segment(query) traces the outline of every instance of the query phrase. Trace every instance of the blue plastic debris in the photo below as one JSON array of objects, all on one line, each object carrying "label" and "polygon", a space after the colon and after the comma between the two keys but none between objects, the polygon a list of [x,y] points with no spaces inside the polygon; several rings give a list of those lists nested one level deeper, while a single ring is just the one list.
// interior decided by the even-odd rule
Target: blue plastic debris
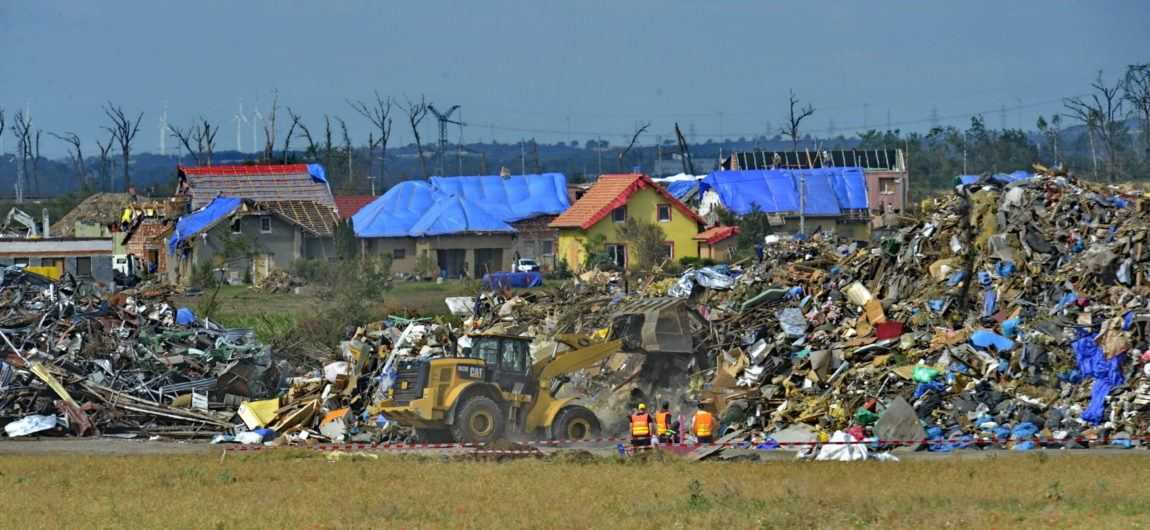
[{"label": "blue plastic debris", "polygon": [[182,307],[177,310],[175,319],[177,324],[185,326],[193,325],[196,321],[195,315],[192,309],[186,307]]},{"label": "blue plastic debris", "polygon": [[945,304],[945,300],[941,299],[932,299],[928,301],[929,308],[934,312],[941,312],[943,309]]},{"label": "blue plastic debris", "polygon": [[947,283],[949,287],[954,287],[961,283],[964,277],[964,271],[956,271],[948,278]]},{"label": "blue plastic debris", "polygon": [[1037,434],[1039,430],[1037,426],[1030,422],[1022,422],[1014,427],[1011,432],[1011,439],[1017,440],[1030,438]]},{"label": "blue plastic debris", "polygon": [[1018,443],[1013,446],[1012,450],[1017,451],[1026,451],[1033,450],[1038,448],[1038,444],[1034,441],[1023,441],[1025,442]]},{"label": "blue plastic debris", "polygon": [[1083,378],[1094,378],[1090,404],[1083,413],[1082,419],[1093,424],[1099,424],[1104,418],[1106,398],[1112,388],[1122,384],[1124,380],[1121,367],[1125,355],[1120,354],[1108,359],[1096,341],[1095,336],[1087,332],[1080,330],[1078,339],[1071,344],[1075,353],[1078,369],[1081,373]]},{"label": "blue plastic debris", "polygon": [[977,274],[978,280],[980,285],[984,287],[989,287],[992,283],[992,278],[989,272],[985,271],[979,271]]},{"label": "blue plastic debris", "polygon": [[1020,324],[1020,318],[1013,318],[1003,321],[1001,325],[1004,337],[1014,339],[1018,334],[1018,328]]},{"label": "blue plastic debris", "polygon": [[997,263],[995,269],[998,276],[1002,278],[1007,278],[1012,275],[1016,268],[1015,264],[1010,260],[1004,260]]},{"label": "blue plastic debris", "polygon": [[970,338],[970,342],[977,347],[983,349],[987,349],[993,346],[999,351],[1004,351],[1012,349],[1015,344],[1012,340],[986,329],[979,329],[972,334]]},{"label": "blue plastic debris", "polygon": [[1129,330],[1132,326],[1134,319],[1135,315],[1133,311],[1127,311],[1123,316],[1123,323],[1122,330]]},{"label": "blue plastic debris", "polygon": [[983,308],[981,316],[986,317],[992,316],[996,311],[997,293],[993,290],[986,290],[984,296]]}]

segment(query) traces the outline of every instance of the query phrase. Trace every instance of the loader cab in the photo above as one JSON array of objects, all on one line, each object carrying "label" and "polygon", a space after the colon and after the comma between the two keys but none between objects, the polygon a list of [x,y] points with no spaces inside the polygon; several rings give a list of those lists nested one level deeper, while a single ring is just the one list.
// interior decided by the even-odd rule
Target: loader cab
[{"label": "loader cab", "polygon": [[530,394],[534,388],[531,382],[531,369],[532,365],[529,350],[530,341],[526,338],[494,335],[478,335],[472,337],[472,344],[469,357],[482,360],[486,366],[486,380],[497,385],[503,392],[515,394]]}]

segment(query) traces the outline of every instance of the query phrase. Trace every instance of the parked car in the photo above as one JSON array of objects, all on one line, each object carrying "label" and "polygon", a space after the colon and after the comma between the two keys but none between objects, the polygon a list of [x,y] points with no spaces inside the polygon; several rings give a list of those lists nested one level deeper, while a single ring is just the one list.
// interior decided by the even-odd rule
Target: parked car
[{"label": "parked car", "polygon": [[540,265],[533,259],[518,259],[514,266],[514,272],[536,272],[540,271]]}]

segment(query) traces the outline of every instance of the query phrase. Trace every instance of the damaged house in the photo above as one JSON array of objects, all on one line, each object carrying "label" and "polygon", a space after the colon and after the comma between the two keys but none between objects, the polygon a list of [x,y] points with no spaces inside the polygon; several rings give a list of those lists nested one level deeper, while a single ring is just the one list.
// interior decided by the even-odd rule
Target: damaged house
[{"label": "damaged house", "polygon": [[177,196],[188,200],[189,213],[181,217],[168,243],[168,251],[175,258],[168,263],[169,282],[189,283],[194,268],[208,264],[221,276],[230,282],[259,282],[275,269],[286,269],[297,259],[335,259],[334,233],[339,220],[337,208],[322,166],[315,164],[180,167]]},{"label": "damaged house", "polygon": [[480,277],[489,272],[510,270],[516,258],[533,258],[545,268],[553,267],[557,232],[547,224],[569,207],[566,176],[556,173],[534,175],[434,177],[426,181],[403,181],[352,216],[352,223],[365,255],[391,256],[393,272],[406,274]]}]

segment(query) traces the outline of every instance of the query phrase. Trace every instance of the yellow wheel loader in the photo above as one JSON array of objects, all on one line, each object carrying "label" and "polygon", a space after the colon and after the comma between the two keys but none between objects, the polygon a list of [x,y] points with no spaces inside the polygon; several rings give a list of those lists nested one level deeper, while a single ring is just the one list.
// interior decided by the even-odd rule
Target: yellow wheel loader
[{"label": "yellow wheel loader", "polygon": [[558,336],[556,350],[532,362],[529,349],[532,339],[526,337],[495,335],[472,335],[470,350],[462,357],[399,361],[396,365],[396,379],[386,398],[372,407],[372,413],[380,413],[402,425],[414,427],[422,440],[429,442],[447,442],[487,443],[501,438],[509,432],[553,440],[584,439],[599,436],[601,428],[598,418],[588,409],[573,402],[571,398],[562,399],[555,397],[570,373],[592,366],[620,350],[622,341],[595,342],[586,337],[570,335]]}]

